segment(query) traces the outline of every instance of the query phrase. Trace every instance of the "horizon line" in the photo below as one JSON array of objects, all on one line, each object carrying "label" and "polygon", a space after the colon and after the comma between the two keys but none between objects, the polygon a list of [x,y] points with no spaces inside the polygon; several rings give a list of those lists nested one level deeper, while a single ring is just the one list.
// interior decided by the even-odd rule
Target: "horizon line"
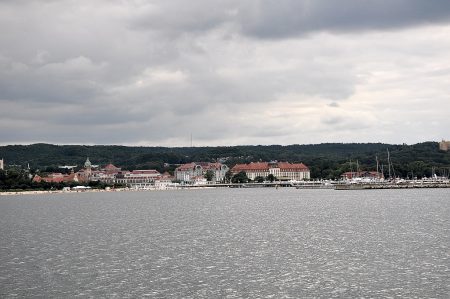
[{"label": "horizon line", "polygon": [[447,140],[443,139],[441,141],[437,141],[431,140],[418,142],[409,144],[407,143],[387,143],[379,141],[377,142],[331,142],[311,143],[307,143],[299,144],[301,143],[283,144],[246,144],[224,145],[210,145],[188,146],[176,146],[154,145],[149,145],[115,144],[110,144],[80,143],[51,143],[43,142],[25,143],[3,144],[0,143],[0,147],[13,146],[29,146],[43,144],[43,145],[66,146],[110,146],[133,147],[151,147],[174,148],[187,148],[228,147],[253,146],[281,146],[285,147],[290,146],[309,146],[313,145],[334,144],[379,144],[395,146],[396,145],[414,145],[418,144],[431,142],[438,143]]}]

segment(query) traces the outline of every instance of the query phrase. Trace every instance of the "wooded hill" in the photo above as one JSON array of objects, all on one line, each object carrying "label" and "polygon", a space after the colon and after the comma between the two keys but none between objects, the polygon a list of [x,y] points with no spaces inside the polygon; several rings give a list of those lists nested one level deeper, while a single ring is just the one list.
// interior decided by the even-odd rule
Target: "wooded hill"
[{"label": "wooded hill", "polygon": [[393,145],[377,143],[352,143],[348,144],[336,143],[282,146],[278,145],[261,146],[199,147],[132,147],[108,145],[85,146],[81,145],[61,145],[41,144],[0,146],[0,158],[4,158],[6,166],[25,167],[29,164],[32,170],[51,171],[57,170],[59,165],[77,165],[81,167],[88,156],[93,164],[104,165],[110,163],[127,170],[140,169],[156,169],[161,172],[166,171],[173,171],[177,164],[199,161],[219,161],[231,166],[237,163],[261,161],[274,161],[302,162],[311,168],[311,178],[337,178],[345,171],[356,170],[357,161],[361,170],[376,170],[376,156],[387,174],[387,150],[389,150],[392,164],[396,175],[404,178],[414,176],[421,177],[425,176],[430,177],[433,171],[438,175],[448,176],[450,168],[450,152],[439,151],[438,142],[426,142],[413,145]]}]

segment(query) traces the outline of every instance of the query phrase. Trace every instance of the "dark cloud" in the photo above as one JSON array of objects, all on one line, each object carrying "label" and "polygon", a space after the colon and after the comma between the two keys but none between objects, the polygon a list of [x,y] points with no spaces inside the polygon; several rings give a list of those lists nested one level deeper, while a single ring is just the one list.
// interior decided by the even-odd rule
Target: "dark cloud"
[{"label": "dark cloud", "polygon": [[[448,117],[441,112],[448,108],[450,45],[448,25],[441,25],[449,20],[450,1],[384,0],[350,1],[242,1],[238,0],[216,1],[203,0],[193,1],[58,1],[0,1],[0,129],[0,143],[52,142],[57,143],[96,143],[188,145],[190,133],[194,135],[198,145],[260,143],[292,143],[328,141],[330,133],[337,138],[347,129],[347,142],[353,138],[393,138],[396,134],[410,139],[426,137],[429,131],[418,125],[412,134],[398,131],[402,124],[419,117],[418,112],[424,101],[432,99],[436,102],[425,111],[441,129],[446,127]],[[353,127],[373,128],[373,134],[353,135]]]},{"label": "dark cloud", "polygon": [[246,35],[261,38],[282,38],[300,36],[318,31],[337,32],[352,32],[356,31],[393,29],[411,26],[446,22],[450,22],[450,1],[444,0],[433,0],[429,1],[417,0],[342,0],[338,1],[320,0],[281,0],[217,1],[198,0],[186,5],[185,1],[179,0],[175,1],[162,2],[157,5],[151,4],[140,7],[140,12],[129,19],[131,28],[164,32],[168,36],[177,36],[187,31],[198,32],[210,30],[228,24],[234,26]]},{"label": "dark cloud", "polygon": [[166,34],[170,32],[176,36],[180,35],[184,32],[196,31],[200,32],[214,28],[223,23],[228,21],[233,18],[235,9],[239,5],[239,1],[216,1],[202,0],[192,1],[188,4],[182,0],[176,0],[172,1],[162,1],[157,4],[150,3],[140,6],[138,11],[129,18],[130,27],[139,30],[147,30],[162,31]]},{"label": "dark cloud", "polygon": [[319,31],[338,32],[370,30],[378,30],[444,22],[450,22],[450,1],[444,0],[433,0],[429,1],[417,0],[344,0],[338,1],[318,0],[310,1],[288,0],[282,1],[271,0],[267,1],[252,1],[239,11],[239,19],[243,32],[249,35],[264,38],[279,38],[302,35]]},{"label": "dark cloud", "polygon": [[335,102],[332,102],[327,105],[330,107],[335,107],[335,108],[339,107],[339,104]]}]

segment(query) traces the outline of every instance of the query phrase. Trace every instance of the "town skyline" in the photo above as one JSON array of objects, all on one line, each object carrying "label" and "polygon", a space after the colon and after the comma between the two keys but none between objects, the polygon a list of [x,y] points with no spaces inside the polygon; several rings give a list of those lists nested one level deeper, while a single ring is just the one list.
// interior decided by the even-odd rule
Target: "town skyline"
[{"label": "town skyline", "polygon": [[411,0],[369,1],[346,0],[337,2],[325,1],[191,1],[188,7],[183,1],[0,1],[0,8],[0,145],[44,143],[66,145],[108,145],[177,147],[292,144],[349,143],[416,144],[422,142],[448,140],[450,123],[450,2],[442,0],[432,1]]}]

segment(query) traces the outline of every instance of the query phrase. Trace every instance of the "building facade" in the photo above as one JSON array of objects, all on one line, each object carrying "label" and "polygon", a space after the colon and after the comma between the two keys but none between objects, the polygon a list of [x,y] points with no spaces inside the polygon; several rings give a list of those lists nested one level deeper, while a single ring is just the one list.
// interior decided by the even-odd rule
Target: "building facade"
[{"label": "building facade", "polygon": [[233,175],[237,174],[242,171],[246,173],[249,179],[254,180],[258,177],[267,178],[271,174],[279,180],[287,181],[290,180],[298,181],[303,180],[310,180],[310,170],[305,164],[301,163],[275,162],[253,162],[248,164],[236,164],[231,170]]},{"label": "building facade", "polygon": [[161,174],[156,170],[132,170],[134,171],[129,171],[121,172],[116,175],[115,182],[129,185],[144,184],[153,184],[157,178],[161,177]]},{"label": "building facade", "polygon": [[439,149],[443,151],[448,151],[450,148],[450,141],[448,141],[442,140],[439,144]]},{"label": "building facade", "polygon": [[32,180],[33,182],[37,182],[37,183],[41,182],[54,183],[64,183],[77,182],[75,183],[81,182],[85,182],[83,178],[78,175],[78,173],[74,173],[73,170],[70,174],[56,173],[51,173],[46,176],[42,177],[38,175],[35,175]]},{"label": "building facade", "polygon": [[228,166],[220,163],[198,162],[191,162],[193,163],[184,164],[175,169],[175,179],[179,181],[192,183],[200,181],[208,172],[210,173],[212,182],[220,182],[224,180],[226,174],[229,170]]}]

